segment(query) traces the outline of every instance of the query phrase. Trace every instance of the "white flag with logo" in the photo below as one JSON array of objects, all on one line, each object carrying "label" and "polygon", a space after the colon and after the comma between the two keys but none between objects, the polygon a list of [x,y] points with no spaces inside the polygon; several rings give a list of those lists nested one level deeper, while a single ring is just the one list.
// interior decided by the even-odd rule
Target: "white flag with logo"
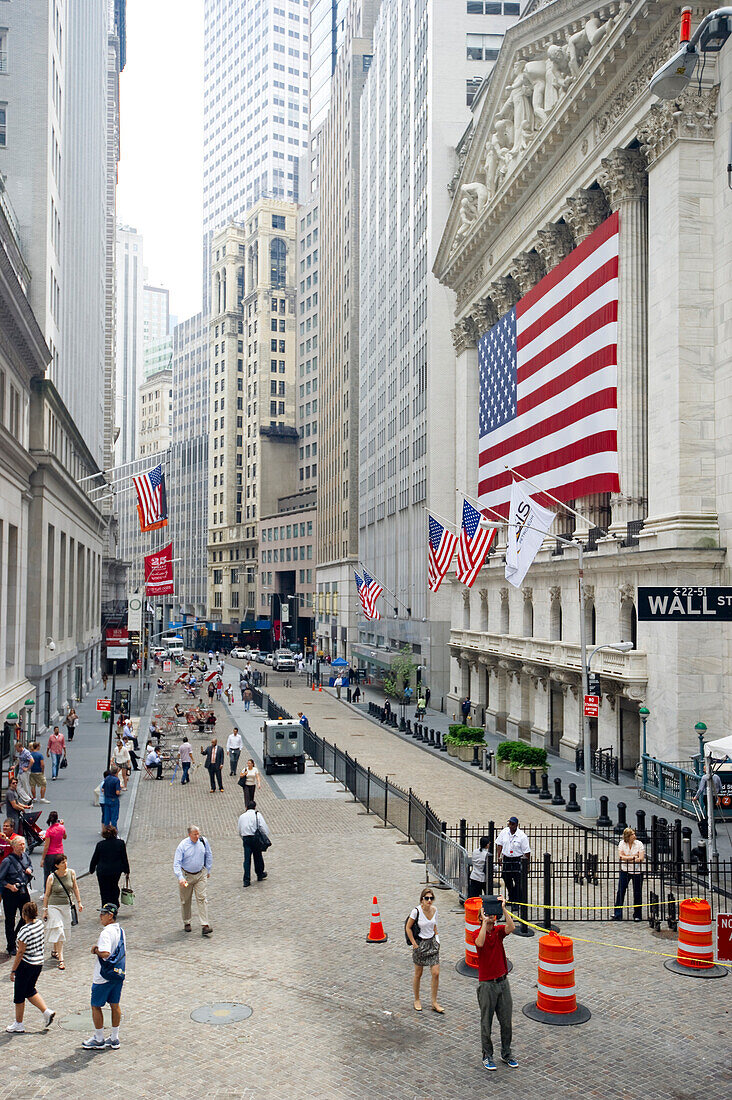
[{"label": "white flag with logo", "polygon": [[514,481],[511,489],[507,552],[506,553],[505,578],[514,587],[520,586],[555,518],[555,513],[537,504],[524,489],[522,483]]}]

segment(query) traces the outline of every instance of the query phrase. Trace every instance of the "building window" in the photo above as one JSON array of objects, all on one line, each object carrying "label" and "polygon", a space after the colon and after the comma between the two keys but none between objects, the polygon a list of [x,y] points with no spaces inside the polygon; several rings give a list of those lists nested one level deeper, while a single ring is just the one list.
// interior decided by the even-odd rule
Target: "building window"
[{"label": "building window", "polygon": [[2,148],[6,147],[7,141],[7,103],[4,102],[0,102],[0,147]]},{"label": "building window", "polygon": [[274,238],[270,245],[270,264],[271,268],[270,277],[272,287],[283,287],[286,283],[286,264],[287,250],[285,242],[279,238]]},{"label": "building window", "polygon": [[276,229],[285,229],[285,215],[272,215],[272,227]]},{"label": "building window", "polygon": [[480,34],[467,34],[467,59],[473,61],[493,61],[497,58],[502,40],[502,36],[498,35]]},{"label": "building window", "polygon": [[483,82],[483,77],[466,80],[466,106],[471,107],[478,93]]}]

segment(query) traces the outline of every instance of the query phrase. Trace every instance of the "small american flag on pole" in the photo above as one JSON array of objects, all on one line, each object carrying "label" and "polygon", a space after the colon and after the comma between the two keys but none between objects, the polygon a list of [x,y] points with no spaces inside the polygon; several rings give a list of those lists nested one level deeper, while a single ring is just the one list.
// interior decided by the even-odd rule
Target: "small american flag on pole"
[{"label": "small american flag on pole", "polygon": [[428,543],[428,586],[431,592],[437,592],[443,579],[451,565],[457,544],[459,539],[429,514],[428,515],[429,538]]},{"label": "small american flag on pole", "polygon": [[360,602],[365,616],[369,617],[368,611],[365,600],[364,587],[364,583],[358,572],[354,571],[355,581],[356,584]]},{"label": "small american flag on pole", "polygon": [[141,531],[149,531],[161,528],[167,525],[168,521],[167,500],[164,473],[160,464],[148,472],[134,477],[133,480],[137,494],[138,502],[137,507]]},{"label": "small american flag on pole", "polygon": [[364,569],[364,577],[363,594],[362,598],[364,605],[367,618],[374,620],[381,619],[380,614],[376,607],[376,600],[380,597],[383,592],[383,587],[376,581],[370,577],[368,573]]},{"label": "small american flag on pole", "polygon": [[482,516],[468,501],[464,499],[462,521],[458,551],[456,574],[458,579],[468,587],[472,586],[483,564],[496,533],[496,528],[483,528],[479,527]]},{"label": "small american flag on pole", "polygon": [[[617,447],[617,347],[619,219],[615,213],[550,272],[478,341],[480,384],[479,415],[479,503],[507,516],[513,478],[507,466],[564,502],[594,493],[619,491]],[[537,497],[545,505],[551,501]]]}]

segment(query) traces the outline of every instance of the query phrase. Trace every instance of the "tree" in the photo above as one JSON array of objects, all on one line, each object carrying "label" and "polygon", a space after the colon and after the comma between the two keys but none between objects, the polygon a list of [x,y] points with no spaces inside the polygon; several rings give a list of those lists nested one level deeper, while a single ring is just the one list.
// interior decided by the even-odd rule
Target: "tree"
[{"label": "tree", "polygon": [[416,670],[417,666],[412,659],[412,652],[408,646],[404,646],[394,658],[390,668],[391,675],[384,678],[384,689],[387,696],[397,699],[402,699],[405,687],[410,683],[413,674]]}]

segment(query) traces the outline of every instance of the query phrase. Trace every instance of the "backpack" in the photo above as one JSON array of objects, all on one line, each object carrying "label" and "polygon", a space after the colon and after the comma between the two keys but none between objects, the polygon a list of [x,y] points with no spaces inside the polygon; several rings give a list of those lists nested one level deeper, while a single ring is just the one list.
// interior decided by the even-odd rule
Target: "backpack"
[{"label": "backpack", "polygon": [[120,928],[120,938],[116,947],[107,959],[99,959],[101,977],[106,981],[117,981],[124,980],[126,975],[126,947],[124,931]]}]

